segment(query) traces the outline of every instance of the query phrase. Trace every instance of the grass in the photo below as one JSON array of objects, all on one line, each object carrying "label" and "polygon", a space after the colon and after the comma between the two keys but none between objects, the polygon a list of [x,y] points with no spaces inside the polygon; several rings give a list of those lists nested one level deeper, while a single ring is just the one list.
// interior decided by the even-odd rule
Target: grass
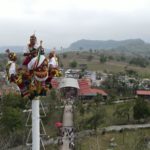
[{"label": "grass", "polygon": [[[134,103],[136,101],[129,101],[129,102],[116,104],[103,105],[99,105],[100,110],[104,111],[104,122],[99,125],[99,129],[100,128],[113,125],[120,124],[130,124],[128,123],[133,122],[133,112],[132,107],[133,109]],[[84,114],[83,115],[78,111],[80,111],[78,106],[76,107],[74,115],[74,122],[76,126],[79,130],[87,129],[88,127],[88,125],[86,125],[86,120],[88,120],[93,114],[93,110],[96,108],[95,103],[90,103],[90,111],[86,111],[88,106],[88,103],[84,104],[82,104],[85,110]],[[117,117],[113,115],[115,111],[118,106],[122,106],[123,105],[130,105],[131,108],[130,113],[130,122],[128,122],[127,118],[117,118]]]},{"label": "grass", "polygon": [[59,150],[59,146],[57,144],[55,145],[52,144],[47,146],[46,145],[45,150]]},{"label": "grass", "polygon": [[58,109],[53,112],[48,114],[46,123],[45,124],[45,128],[48,136],[49,134],[50,138],[53,137],[57,137],[59,132],[58,128],[55,127],[55,123],[57,122],[61,122],[62,121],[62,117],[63,111],[62,109]]},{"label": "grass", "polygon": [[144,77],[148,77],[150,74],[150,66],[149,66],[145,68],[140,67],[132,65],[130,65],[126,62],[117,61],[115,60],[107,61],[107,62],[103,64],[99,62],[99,54],[97,54],[93,53],[92,56],[93,54],[93,59],[90,61],[87,60],[87,58],[90,54],[89,52],[79,53],[79,55],[77,55],[77,52],[67,52],[67,57],[65,58],[62,57],[62,55],[60,55],[61,62],[63,63],[64,67],[65,68],[69,68],[69,64],[72,60],[76,60],[78,63],[79,64],[87,64],[89,70],[100,71],[98,70],[105,71],[112,73],[115,73],[123,71],[125,71],[125,69],[126,65],[128,69],[132,69],[138,72],[139,74],[140,75]]},{"label": "grass", "polygon": [[146,139],[150,138],[150,129],[138,129],[140,130],[130,131],[125,131],[121,133],[117,132],[106,133],[105,135],[91,136],[82,138],[77,141],[77,150],[98,150],[98,144],[99,146],[99,150],[106,150],[114,147],[110,147],[111,139],[114,139],[113,143],[115,143],[118,145],[112,150],[148,150],[148,148],[146,149],[147,144]]}]

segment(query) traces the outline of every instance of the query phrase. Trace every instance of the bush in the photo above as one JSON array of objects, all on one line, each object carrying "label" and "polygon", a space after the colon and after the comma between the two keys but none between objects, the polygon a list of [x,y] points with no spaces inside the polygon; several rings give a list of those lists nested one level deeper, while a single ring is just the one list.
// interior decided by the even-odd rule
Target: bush
[{"label": "bush", "polygon": [[137,99],[136,102],[135,106],[133,108],[133,115],[134,119],[138,119],[136,120],[148,118],[150,115],[150,109],[147,102],[141,99]]},{"label": "bush", "polygon": [[77,63],[74,59],[74,61],[73,61],[68,65],[72,68],[76,68],[77,67]]},{"label": "bush", "polygon": [[132,58],[129,63],[129,64],[133,64],[141,67],[145,67],[149,65],[149,61],[148,63],[147,59],[138,57],[136,58]]}]

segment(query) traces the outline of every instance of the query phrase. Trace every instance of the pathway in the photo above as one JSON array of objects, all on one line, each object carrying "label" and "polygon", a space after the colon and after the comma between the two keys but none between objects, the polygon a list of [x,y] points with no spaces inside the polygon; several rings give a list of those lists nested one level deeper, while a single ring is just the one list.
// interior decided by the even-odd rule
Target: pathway
[{"label": "pathway", "polygon": [[[61,147],[60,146],[60,150],[70,150],[69,145],[70,141],[69,137],[70,139],[69,134],[69,133],[73,128],[73,112],[72,105],[70,104],[68,105],[66,105],[64,109],[63,122],[63,126],[62,130],[63,134],[62,141],[63,143]],[[73,135],[74,137],[74,133],[72,133]]]}]

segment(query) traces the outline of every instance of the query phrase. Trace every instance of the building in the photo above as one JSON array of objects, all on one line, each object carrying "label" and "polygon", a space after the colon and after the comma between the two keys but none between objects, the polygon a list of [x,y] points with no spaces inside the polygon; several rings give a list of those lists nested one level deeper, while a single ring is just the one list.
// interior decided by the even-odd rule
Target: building
[{"label": "building", "polygon": [[137,90],[136,93],[137,96],[140,97],[147,99],[150,99],[150,90]]},{"label": "building", "polygon": [[103,90],[101,89],[91,88],[91,85],[90,80],[82,79],[80,80],[78,80],[80,89],[79,92],[78,97],[81,99],[85,99],[86,100],[94,98],[98,94],[102,95],[105,99],[106,98],[108,94]]},{"label": "building", "polygon": [[105,99],[106,98],[108,94],[103,90],[101,89],[91,88],[91,80],[85,79],[77,79],[79,80],[72,78],[62,78],[59,83],[56,79],[53,79],[51,83],[52,83],[52,87],[59,90],[61,94],[62,94],[64,98],[75,97],[77,97],[81,99],[91,99],[97,95],[98,94],[102,95]]},{"label": "building", "polygon": [[65,73],[65,77],[68,78],[73,78],[78,79],[80,75],[81,70],[77,69],[68,69]]},{"label": "building", "polygon": [[61,79],[59,84],[58,87],[58,88],[62,94],[64,98],[65,98],[77,97],[78,96],[79,88],[78,80],[73,78],[64,78],[62,79]]}]

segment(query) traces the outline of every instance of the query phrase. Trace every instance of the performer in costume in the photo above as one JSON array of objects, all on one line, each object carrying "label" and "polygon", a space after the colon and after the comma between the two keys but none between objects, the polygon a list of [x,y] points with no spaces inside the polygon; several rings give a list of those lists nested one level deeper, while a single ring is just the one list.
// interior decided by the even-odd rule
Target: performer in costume
[{"label": "performer in costume", "polygon": [[34,34],[30,36],[30,43],[28,44],[26,49],[25,50],[24,54],[25,58],[23,62],[23,66],[27,66],[29,62],[30,62],[33,57],[35,57],[35,51],[38,47],[37,46],[37,39],[35,35]]},{"label": "performer in costume", "polygon": [[8,49],[7,51],[9,60],[6,68],[8,79],[10,82],[14,82],[19,87],[21,94],[22,97],[27,96],[31,100],[36,96],[45,96],[46,94],[47,88],[46,83],[50,85],[51,87],[51,82],[50,84],[51,79],[55,76],[60,76],[59,70],[58,67],[58,61],[54,51],[49,54],[49,61],[44,55],[44,50],[42,46],[42,41],[40,42],[40,46],[38,47],[36,46],[35,48],[36,43],[36,39],[35,35],[34,35],[30,37],[30,43],[28,46],[28,50],[30,50],[26,53],[24,53],[24,56],[26,56],[25,61],[24,59],[23,65],[27,69],[18,68],[20,69],[17,68],[16,63],[17,58],[15,53],[11,52]]},{"label": "performer in costume", "polygon": [[52,88],[51,83],[52,78],[55,77],[60,77],[61,76],[61,72],[59,71],[58,64],[58,58],[56,56],[55,50],[53,50],[53,51],[49,53],[49,61],[48,65],[49,69],[49,75],[47,81],[46,79],[46,83],[50,90]]},{"label": "performer in costume", "polygon": [[36,54],[36,57],[32,58],[30,62],[28,64],[28,69],[31,73],[32,72],[33,81],[31,85],[31,90],[34,92],[32,92],[33,97],[38,95],[45,96],[46,94],[46,89],[47,91],[46,87],[45,82],[48,77],[48,62],[47,58],[43,55],[43,49],[41,49],[42,47],[42,41],[39,43],[41,43]]},{"label": "performer in costume", "polygon": [[60,77],[62,75],[59,69],[59,65],[58,58],[56,55],[56,52],[54,48],[51,53],[49,55],[49,68],[51,72],[53,75],[53,76],[58,77]]},{"label": "performer in costume", "polygon": [[22,77],[24,81],[25,85],[26,86],[27,86],[30,91],[30,85],[32,78],[32,72],[29,72],[27,68],[29,62],[35,57],[36,57],[37,53],[38,46],[37,45],[37,39],[35,35],[34,34],[30,36],[30,41],[25,50],[24,53],[25,58],[22,65],[23,65],[23,70],[22,68],[23,73],[23,77]]},{"label": "performer in costume", "polygon": [[11,50],[7,49],[6,52],[8,55],[9,60],[8,61],[7,66],[6,64],[6,69],[7,77],[10,82],[14,82],[15,81],[15,77],[17,73],[16,72],[16,62],[17,58],[15,53],[9,51]]},{"label": "performer in costume", "polygon": [[19,69],[17,68],[16,63],[17,58],[15,53],[14,52],[10,52],[10,51],[8,48],[6,51],[8,55],[9,60],[7,65],[6,67],[6,71],[8,79],[10,82],[14,82],[19,87],[21,94],[21,96],[29,96],[29,91],[27,87],[25,85],[22,79],[22,74],[21,74]]}]

